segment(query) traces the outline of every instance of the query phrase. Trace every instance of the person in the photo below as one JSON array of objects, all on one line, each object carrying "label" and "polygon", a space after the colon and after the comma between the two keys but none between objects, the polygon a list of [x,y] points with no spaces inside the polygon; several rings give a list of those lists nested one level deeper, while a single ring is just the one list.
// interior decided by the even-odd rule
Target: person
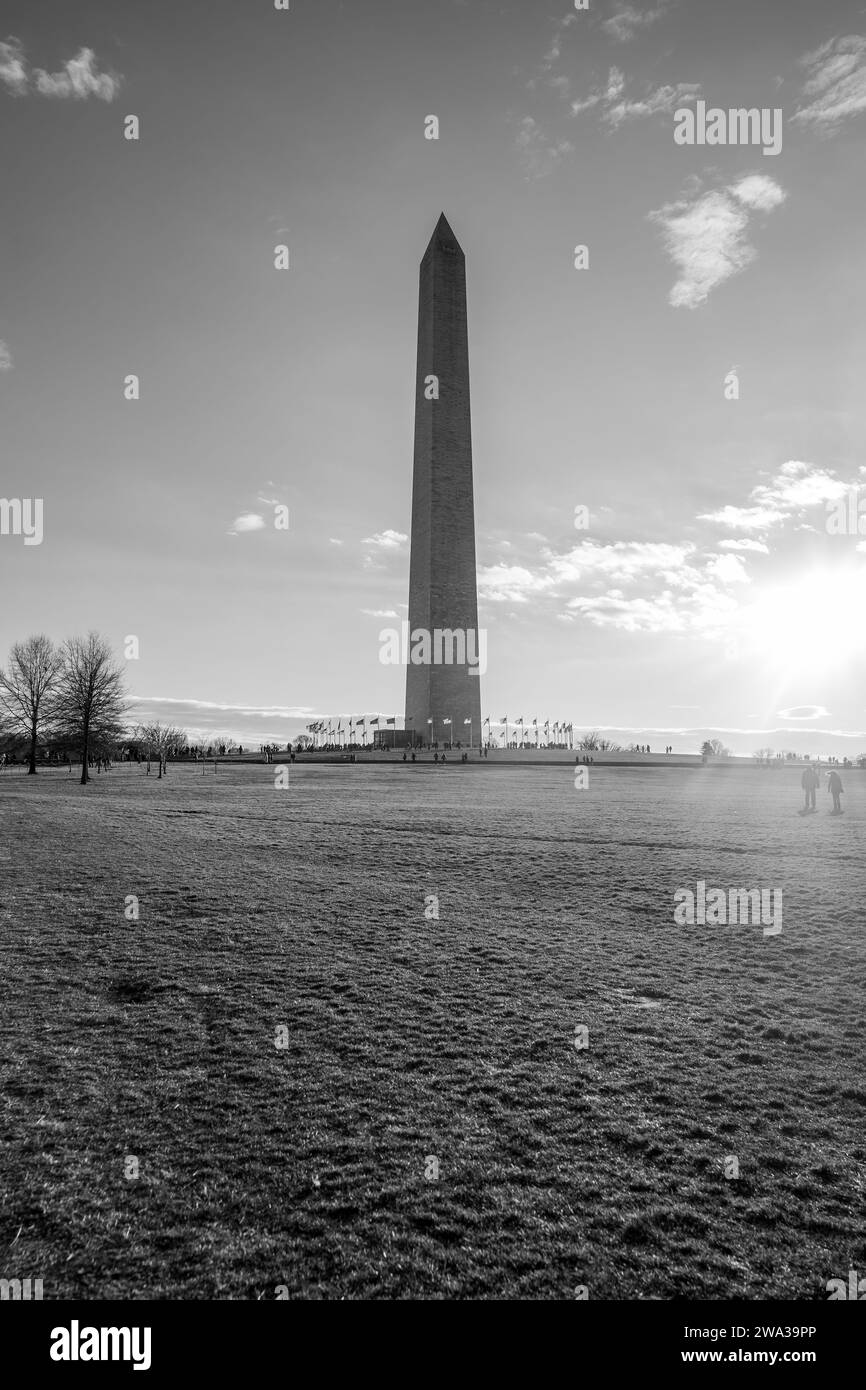
[{"label": "person", "polygon": [[438,752],[434,752],[434,763],[438,763]]},{"label": "person", "polygon": [[801,779],[801,785],[804,790],[804,812],[816,811],[816,792],[819,782],[815,769],[810,764],[804,770]]},{"label": "person", "polygon": [[411,754],[411,762],[414,763],[416,762],[416,754],[414,750],[413,750]]},{"label": "person", "polygon": [[832,794],[833,800],[833,810],[832,814],[841,814],[840,796],[844,790],[838,771],[832,770],[828,779],[828,793]]}]

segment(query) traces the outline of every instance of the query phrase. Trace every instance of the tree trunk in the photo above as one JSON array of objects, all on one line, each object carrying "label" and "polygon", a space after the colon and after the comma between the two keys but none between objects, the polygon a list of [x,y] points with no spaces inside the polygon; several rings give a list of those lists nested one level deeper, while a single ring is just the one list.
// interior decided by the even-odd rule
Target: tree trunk
[{"label": "tree trunk", "polygon": [[88,767],[89,735],[89,730],[85,729],[84,733],[82,755],[82,772],[80,782],[81,785],[85,785],[89,782]]},{"label": "tree trunk", "polygon": [[31,727],[31,735],[29,759],[28,775],[36,775],[37,726],[36,721],[34,720]]}]

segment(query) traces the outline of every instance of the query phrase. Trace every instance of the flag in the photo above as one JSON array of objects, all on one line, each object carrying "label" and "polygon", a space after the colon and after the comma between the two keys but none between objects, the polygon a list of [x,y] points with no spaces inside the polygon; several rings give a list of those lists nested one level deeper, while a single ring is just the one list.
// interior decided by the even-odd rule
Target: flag
[{"label": "flag", "polygon": [[490,724],[490,717],[486,717],[482,722],[485,723]]},{"label": "flag", "polygon": [[507,724],[508,720],[508,716],[506,714],[499,722]]},{"label": "flag", "polygon": [[450,717],[448,718],[444,718],[442,722],[443,722],[444,725],[449,725],[453,722],[452,721]]},{"label": "flag", "polygon": [[395,718],[389,718],[385,720],[386,725],[391,726],[395,726]]},{"label": "flag", "polygon": [[379,724],[379,716],[369,719],[370,726]]},{"label": "flag", "polygon": [[517,724],[523,725],[524,724],[524,720],[522,716],[513,722]]},{"label": "flag", "polygon": [[532,724],[533,726],[537,728],[538,724],[537,717],[533,719]]},{"label": "flag", "polygon": [[471,718],[468,718],[463,721],[464,725],[471,725],[472,721]]},{"label": "flag", "polygon": [[433,720],[433,719],[429,717],[427,721],[428,725],[432,725],[434,721]]}]

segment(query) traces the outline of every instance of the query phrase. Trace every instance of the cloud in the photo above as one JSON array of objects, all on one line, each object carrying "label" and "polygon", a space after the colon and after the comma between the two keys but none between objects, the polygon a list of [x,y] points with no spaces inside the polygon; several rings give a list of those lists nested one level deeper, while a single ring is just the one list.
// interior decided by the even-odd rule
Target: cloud
[{"label": "cloud", "polygon": [[572,12],[567,14],[555,24],[554,31],[550,46],[542,61],[542,71],[549,71],[561,55],[563,37],[568,27],[577,21],[578,15]]},{"label": "cloud", "polygon": [[662,542],[622,541],[605,544],[586,539],[561,556],[545,551],[538,567],[495,565],[479,571],[479,594],[487,603],[538,604],[542,597],[566,602],[566,612],[556,615],[564,620],[582,616],[597,627],[634,632],[686,632],[709,635],[724,629],[739,607],[733,590],[750,582],[741,558],[726,554],[701,555],[693,543],[678,544]]},{"label": "cloud", "polygon": [[260,514],[251,512],[241,514],[235,518],[228,533],[232,535],[242,533],[257,531],[265,527],[265,520]]},{"label": "cloud", "polygon": [[399,614],[394,610],[372,610],[364,608],[360,610],[362,614],[379,618],[397,618]]},{"label": "cloud", "polygon": [[239,705],[190,698],[138,695],[133,695],[130,702],[129,723],[165,722],[181,727],[192,740],[225,736],[255,746],[264,739],[286,740],[295,733],[291,726],[305,723],[316,717],[315,707],[270,705],[266,706]]},{"label": "cloud", "polygon": [[684,103],[695,100],[700,94],[700,85],[691,83],[668,84],[652,89],[646,86],[642,95],[628,98],[624,95],[627,83],[624,73],[614,65],[609,70],[606,86],[593,89],[586,98],[570,102],[572,115],[579,115],[584,111],[598,107],[603,121],[616,130],[627,120],[642,119],[659,114],[671,114]]},{"label": "cloud", "polygon": [[739,539],[728,539],[720,541],[720,549],[732,551],[761,553],[766,554],[770,553],[768,546],[760,541],[749,539],[741,538]]},{"label": "cloud", "polygon": [[564,156],[573,152],[574,146],[570,141],[563,139],[556,141],[549,138],[535,119],[527,115],[521,121],[515,142],[528,178],[538,178],[550,174]]},{"label": "cloud", "polygon": [[107,102],[113,101],[119,91],[121,79],[114,75],[98,73],[95,68],[95,55],[92,49],[82,47],[76,56],[65,63],[60,71],[50,74],[43,69],[34,69],[37,92],[52,98],[71,98],[83,100],[93,96]]},{"label": "cloud", "polygon": [[32,74],[33,86],[27,71],[27,64],[23,47],[19,40],[11,36],[0,44],[0,80],[13,95],[22,96],[33,90],[49,98],[70,98],[84,100],[92,96],[107,102],[112,102],[119,92],[122,79],[118,74],[98,73],[94,51],[83,46],[74,57],[66,61],[60,71],[51,74],[41,68],[34,69]]},{"label": "cloud", "polygon": [[28,80],[23,48],[19,40],[11,36],[4,42],[0,42],[0,80],[13,95],[23,95],[27,92]]},{"label": "cloud", "polygon": [[313,707],[271,705],[263,707],[248,705],[238,705],[190,698],[131,695],[130,700],[137,705],[170,706],[176,709],[195,712],[210,711],[267,717],[292,718],[302,718],[315,712]]},{"label": "cloud", "polygon": [[797,721],[806,721],[829,717],[829,712],[825,707],[818,705],[803,705],[777,711],[777,717]]},{"label": "cloud", "polygon": [[669,293],[669,303],[674,307],[696,308],[706,301],[712,291],[731,277],[742,272],[756,259],[757,253],[747,238],[751,213],[767,214],[785,200],[786,193],[771,177],[761,174],[752,174],[725,188],[703,192],[698,189],[678,201],[651,212],[649,217],[661,230],[664,247],[681,274]]},{"label": "cloud", "polygon": [[728,554],[712,557],[706,566],[707,573],[725,584],[744,583],[751,582],[745,569],[743,560],[739,556]]},{"label": "cloud", "polygon": [[502,602],[525,603],[531,594],[540,592],[551,587],[554,581],[552,577],[534,574],[530,569],[520,566],[511,566],[500,563],[495,565],[482,568],[478,574],[478,592],[489,602]]},{"label": "cloud", "polygon": [[639,30],[651,26],[664,16],[669,7],[669,0],[661,0],[654,8],[639,9],[630,4],[617,4],[613,14],[604,21],[601,26],[608,36],[619,42],[629,42]]},{"label": "cloud", "polygon": [[408,535],[388,529],[369,537],[363,538],[363,544],[372,546],[381,550],[399,550],[408,542]]},{"label": "cloud", "polygon": [[[828,471],[802,461],[788,461],[768,483],[758,485],[750,492],[749,505],[745,507],[727,505],[714,512],[701,514],[698,519],[718,523],[733,529],[764,531],[778,525],[810,508],[824,506],[845,496],[851,486]],[[755,542],[729,542],[721,542],[729,549],[767,549]]]},{"label": "cloud", "polygon": [[339,539],[333,537],[329,537],[329,543],[336,546],[343,546],[343,541]]},{"label": "cloud", "polygon": [[745,177],[735,184],[729,190],[738,201],[754,211],[769,213],[784,202],[786,195],[784,191],[771,177],[761,174],[753,174]]},{"label": "cloud", "polygon": [[4,341],[0,340],[0,372],[11,370],[13,363],[8,345]]},{"label": "cloud", "polygon": [[715,512],[700,514],[699,519],[718,523],[734,529],[757,530],[764,531],[786,519],[786,514],[777,508],[764,506],[744,507],[726,505]]},{"label": "cloud", "polygon": [[700,88],[697,84],[681,83],[673,85],[666,85],[659,87],[642,98],[635,100],[622,100],[609,105],[602,118],[616,129],[627,120],[644,118],[658,114],[669,114],[686,102],[696,99],[700,94]]},{"label": "cloud", "polygon": [[866,36],[850,35],[832,39],[803,57],[800,62],[806,73],[803,94],[808,100],[798,110],[792,118],[794,122],[814,126],[829,134],[834,134],[845,121],[866,111]]}]

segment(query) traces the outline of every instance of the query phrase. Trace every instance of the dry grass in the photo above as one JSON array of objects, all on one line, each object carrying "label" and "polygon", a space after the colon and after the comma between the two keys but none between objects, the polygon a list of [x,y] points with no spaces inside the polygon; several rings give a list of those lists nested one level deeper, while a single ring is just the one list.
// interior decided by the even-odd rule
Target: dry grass
[{"label": "dry grass", "polygon": [[[846,816],[799,818],[798,772],[594,769],[589,791],[574,791],[570,767],[294,767],[289,791],[273,790],[273,768],[172,769],[165,782],[122,767],[83,790],[60,774],[0,776],[0,937],[3,985],[0,1276],[43,1276],[46,1297],[273,1298],[280,1284],[294,1297],[571,1297],[582,1283],[594,1298],[823,1298],[826,1281],[864,1264],[863,862],[866,775],[847,774]],[[783,888],[784,934],[765,940],[759,927],[675,928],[672,893],[703,878],[715,886]],[[425,894],[439,895],[440,919],[425,919]],[[573,1047],[575,1025],[589,1026],[589,1050]],[[739,1157],[740,1179],[724,1179],[725,1155]],[[140,921],[123,917],[128,894],[140,898]],[[425,1181],[426,1156],[438,1156],[440,1180]],[[140,1178],[123,1176],[128,1155],[139,1158]],[[288,1049],[273,1045],[278,1024],[289,1027]]]}]

